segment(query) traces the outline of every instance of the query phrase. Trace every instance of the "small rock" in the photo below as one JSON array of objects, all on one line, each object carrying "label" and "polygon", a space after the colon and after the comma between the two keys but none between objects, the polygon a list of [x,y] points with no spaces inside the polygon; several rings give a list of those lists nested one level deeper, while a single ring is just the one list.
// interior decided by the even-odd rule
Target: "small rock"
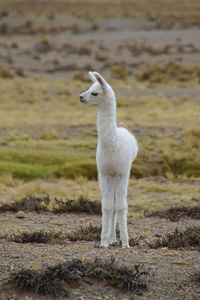
[{"label": "small rock", "polygon": [[16,218],[25,218],[26,216],[24,211],[20,211],[16,214]]},{"label": "small rock", "polygon": [[137,295],[139,296],[143,296],[143,293],[142,292],[138,292]]},{"label": "small rock", "polygon": [[154,237],[161,237],[163,236],[159,234],[155,234]]}]

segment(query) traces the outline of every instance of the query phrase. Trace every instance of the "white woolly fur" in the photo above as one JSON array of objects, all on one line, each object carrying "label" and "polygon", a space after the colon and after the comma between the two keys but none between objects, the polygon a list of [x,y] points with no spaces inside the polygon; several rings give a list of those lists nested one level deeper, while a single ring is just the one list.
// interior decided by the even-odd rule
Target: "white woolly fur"
[{"label": "white woolly fur", "polygon": [[119,225],[121,242],[123,248],[129,248],[129,242],[127,230],[127,212],[128,208],[126,199],[127,197],[127,189],[132,161],[136,158],[138,150],[138,145],[135,137],[125,125],[121,123],[117,126],[116,117],[116,99],[114,91],[111,87],[99,73],[90,71],[89,75],[94,84],[88,90],[79,96],[81,102],[97,108],[97,120],[98,142],[96,157],[99,181],[102,197],[102,222],[101,245],[103,247],[107,247],[111,244],[116,243],[116,225],[118,220]]}]

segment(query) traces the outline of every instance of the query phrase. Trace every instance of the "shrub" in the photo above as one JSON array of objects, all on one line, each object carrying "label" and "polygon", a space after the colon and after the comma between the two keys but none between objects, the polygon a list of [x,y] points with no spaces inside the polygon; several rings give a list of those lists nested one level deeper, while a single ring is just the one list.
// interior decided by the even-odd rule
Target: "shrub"
[{"label": "shrub", "polygon": [[200,206],[198,205],[196,206],[190,207],[190,206],[172,207],[166,210],[157,211],[153,212],[145,212],[145,217],[157,217],[169,219],[172,221],[177,221],[182,217],[186,216],[195,219],[200,219]]},{"label": "shrub", "polygon": [[12,203],[4,204],[2,204],[0,208],[0,212],[4,212],[9,211],[17,212],[22,210],[23,211],[47,211],[48,209],[47,207],[50,201],[50,199],[48,195],[47,196],[42,198],[33,196],[30,196],[22,198],[20,201],[16,201]]},{"label": "shrub", "polygon": [[18,234],[13,234],[11,235],[11,239],[13,242],[20,243],[47,243],[57,239],[61,239],[62,231],[56,232],[53,231],[47,232],[43,230],[38,230],[40,231],[27,232],[29,231],[24,232],[20,232],[19,230]]},{"label": "shrub", "polygon": [[195,80],[199,81],[200,71],[200,67],[198,66],[194,66],[190,68],[177,63],[178,62],[172,61],[163,67],[155,63],[148,66],[147,69],[136,74],[136,79],[139,81],[149,81],[152,83],[166,83],[171,80],[179,81],[180,82],[184,81]]},{"label": "shrub", "polygon": [[101,226],[94,226],[90,223],[87,227],[81,226],[78,230],[67,233],[67,238],[71,241],[83,240],[88,241],[93,241],[95,240],[100,241],[101,231]]},{"label": "shrub", "polygon": [[189,227],[184,231],[182,231],[177,228],[175,229],[173,233],[169,233],[164,237],[161,239],[157,239],[155,242],[149,243],[150,248],[169,247],[167,248],[174,249],[180,249],[184,248],[189,249],[192,247],[200,247],[200,225],[199,227],[193,226],[194,227]]},{"label": "shrub", "polygon": [[101,214],[101,202],[99,201],[92,201],[85,199],[81,197],[77,200],[75,200],[67,199],[65,203],[63,200],[59,200],[55,198],[55,205],[52,212],[57,213],[76,212],[82,212],[90,214]]},{"label": "shrub", "polygon": [[138,291],[139,289],[146,288],[146,285],[141,277],[148,273],[140,270],[140,265],[138,264],[128,267],[124,265],[119,266],[116,262],[114,257],[110,257],[112,259],[104,260],[97,258],[93,261],[83,261],[79,259],[75,259],[60,263],[54,266],[49,266],[46,268],[41,270],[37,270],[22,268],[21,270],[13,272],[10,276],[9,281],[10,285],[20,290],[34,292],[39,294],[50,295],[51,297],[68,296],[68,290],[66,287],[68,283],[76,282],[82,278],[95,278],[100,281],[105,281],[109,282],[109,285],[125,290]]}]

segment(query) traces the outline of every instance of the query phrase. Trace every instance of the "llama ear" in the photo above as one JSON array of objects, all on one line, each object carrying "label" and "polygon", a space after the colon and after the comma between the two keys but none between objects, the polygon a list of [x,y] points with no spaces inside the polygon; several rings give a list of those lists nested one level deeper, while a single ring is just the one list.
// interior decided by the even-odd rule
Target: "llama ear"
[{"label": "llama ear", "polygon": [[89,76],[90,78],[94,83],[98,81],[97,80],[92,71],[89,71]]},{"label": "llama ear", "polygon": [[93,76],[97,79],[95,80],[98,81],[102,86],[105,91],[107,88],[107,83],[103,77],[98,73],[97,72],[93,72]]}]

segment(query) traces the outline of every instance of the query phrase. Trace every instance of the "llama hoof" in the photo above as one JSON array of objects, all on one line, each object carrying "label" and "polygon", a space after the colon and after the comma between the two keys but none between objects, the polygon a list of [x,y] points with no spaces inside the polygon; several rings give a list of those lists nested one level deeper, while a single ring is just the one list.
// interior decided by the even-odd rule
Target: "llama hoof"
[{"label": "llama hoof", "polygon": [[101,244],[100,247],[103,248],[108,248],[109,246],[110,245]]},{"label": "llama hoof", "polygon": [[131,247],[128,245],[123,245],[122,247],[123,249],[127,249]]}]

